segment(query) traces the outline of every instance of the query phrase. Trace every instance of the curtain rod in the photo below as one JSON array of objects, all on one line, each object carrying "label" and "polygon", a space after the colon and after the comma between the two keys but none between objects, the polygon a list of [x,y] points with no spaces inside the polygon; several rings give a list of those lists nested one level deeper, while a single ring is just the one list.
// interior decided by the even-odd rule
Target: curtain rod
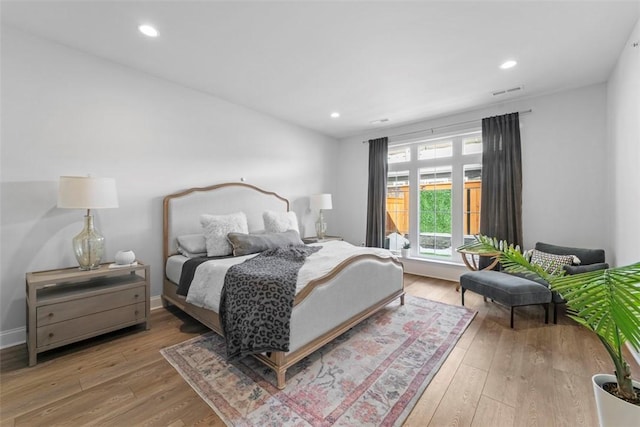
[{"label": "curtain rod", "polygon": [[[466,124],[473,123],[483,120],[481,119],[477,119],[475,120],[471,120],[465,121],[444,125],[434,127],[425,129],[408,132],[394,135],[390,135],[389,137],[394,137],[405,136],[413,134],[425,132],[430,130],[433,135],[434,130],[446,128]],[[522,111],[518,112],[520,116],[521,115],[531,113],[532,109]],[[364,144],[370,142],[367,140],[361,142]]]}]

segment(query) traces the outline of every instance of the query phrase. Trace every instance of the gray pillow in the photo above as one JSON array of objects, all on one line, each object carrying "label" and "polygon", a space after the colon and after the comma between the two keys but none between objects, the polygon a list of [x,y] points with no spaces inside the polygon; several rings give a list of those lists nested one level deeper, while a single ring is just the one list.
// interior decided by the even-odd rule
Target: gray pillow
[{"label": "gray pillow", "polygon": [[577,274],[595,271],[603,269],[608,269],[609,265],[606,263],[597,263],[593,264],[583,265],[577,266],[573,266],[565,265],[564,268],[567,273],[572,275]]},{"label": "gray pillow", "polygon": [[177,236],[178,246],[179,246],[178,250],[182,253],[181,249],[189,253],[193,254],[206,253],[207,252],[205,239],[204,234],[188,234],[184,235]]},{"label": "gray pillow", "polygon": [[269,249],[299,245],[304,245],[300,238],[299,233],[294,230],[289,230],[284,232],[276,233],[247,234],[234,232],[228,233],[227,238],[233,249],[233,256],[239,256],[262,252]]}]

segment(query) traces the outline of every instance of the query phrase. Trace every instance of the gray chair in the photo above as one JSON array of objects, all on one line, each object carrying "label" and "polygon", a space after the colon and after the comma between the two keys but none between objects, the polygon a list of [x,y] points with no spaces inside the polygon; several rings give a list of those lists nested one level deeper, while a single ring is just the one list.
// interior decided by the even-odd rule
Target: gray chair
[{"label": "gray chair", "polygon": [[[568,266],[563,267],[567,274],[576,274],[598,270],[605,269],[609,267],[605,260],[605,251],[602,249],[589,249],[561,246],[541,242],[537,242],[534,248],[540,251],[557,255],[576,255],[581,261],[580,265]],[[553,314],[553,319],[555,325],[557,322],[557,305],[567,303],[556,291],[552,292]],[[548,282],[538,278],[537,282],[549,287]]]},{"label": "gray chair", "polygon": [[[549,283],[540,278],[536,278],[503,272],[485,270],[463,274],[460,278],[462,305],[464,305],[464,291],[470,290],[493,300],[511,308],[511,328],[513,328],[513,313],[514,307],[527,305],[542,304],[545,308],[545,323],[548,322],[548,304],[553,302],[553,322],[557,323],[557,306],[566,302],[557,292],[549,290]],[[589,249],[561,246],[539,242],[534,247],[539,251],[557,255],[574,255],[580,259],[580,265],[563,266],[567,274],[576,274],[608,268],[608,264],[604,262],[606,253],[601,249]]]}]

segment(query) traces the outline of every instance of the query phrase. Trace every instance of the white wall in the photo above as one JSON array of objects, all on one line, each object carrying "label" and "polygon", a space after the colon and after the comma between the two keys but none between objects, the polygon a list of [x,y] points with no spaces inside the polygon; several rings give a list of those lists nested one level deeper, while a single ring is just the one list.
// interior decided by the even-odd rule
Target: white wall
[{"label": "white wall", "polygon": [[640,46],[632,46],[640,41],[640,22],[639,20],[622,50],[616,66],[610,77],[607,87],[607,104],[609,151],[608,164],[611,176],[608,194],[610,205],[613,209],[610,225],[611,246],[613,250],[609,261],[618,266],[629,264],[640,261],[640,248],[638,244],[640,240],[640,76]]},{"label": "white wall", "polygon": [[[368,145],[361,142],[374,137],[398,134],[501,114],[532,109],[532,113],[521,116],[523,179],[523,228],[525,247],[531,247],[538,241],[581,247],[603,248],[610,252],[606,231],[606,210],[603,202],[606,194],[607,169],[606,164],[606,89],[604,83],[578,89],[496,105],[452,116],[344,139],[339,146],[337,179],[341,186],[334,203],[339,231],[348,241],[359,244],[364,241],[366,222]],[[404,267],[408,271],[456,280],[465,269],[441,263],[419,263],[410,260]]]},{"label": "white wall", "polygon": [[238,180],[246,176],[247,182],[277,192],[290,200],[308,235],[314,235],[313,218],[308,211],[308,195],[320,192],[332,192],[334,188],[334,161],[337,151],[337,141],[234,104],[65,47],[4,26],[2,30],[2,80],[0,296],[1,346],[24,338],[25,315],[24,282],[25,272],[77,265],[71,249],[71,238],[81,230],[84,211],[56,209],[58,176],[63,175],[86,175],[115,177],[118,187],[120,208],[94,211],[98,228],[106,238],[107,258],[112,260],[116,250],[132,248],[140,259],[152,266],[152,295],[160,295],[163,270],[161,265],[162,199],[164,195],[190,187]]}]

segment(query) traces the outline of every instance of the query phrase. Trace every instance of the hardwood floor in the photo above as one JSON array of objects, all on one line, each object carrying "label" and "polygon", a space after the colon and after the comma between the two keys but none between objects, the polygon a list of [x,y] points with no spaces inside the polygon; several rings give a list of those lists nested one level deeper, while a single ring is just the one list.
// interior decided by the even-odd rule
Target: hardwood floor
[{"label": "hardwood floor", "polygon": [[[465,294],[465,305],[479,312],[426,390],[406,422],[405,426],[598,426],[590,380],[592,374],[612,371],[608,356],[596,337],[561,314],[557,325],[543,323],[543,309],[539,306],[516,308],[515,329],[509,329],[509,310],[497,304],[483,301],[482,297],[469,292]],[[36,367],[28,368],[26,347],[22,345],[0,351],[0,426],[40,425],[160,425],[164,426],[209,425],[220,426],[225,425],[165,360],[158,350],[205,332],[206,328],[178,310],[157,309],[151,313],[151,330],[135,327],[40,354]],[[405,285],[408,293],[443,302],[460,305],[460,295],[455,289],[455,283],[405,274]],[[640,378],[640,370],[635,363],[632,367],[634,378]]]}]

